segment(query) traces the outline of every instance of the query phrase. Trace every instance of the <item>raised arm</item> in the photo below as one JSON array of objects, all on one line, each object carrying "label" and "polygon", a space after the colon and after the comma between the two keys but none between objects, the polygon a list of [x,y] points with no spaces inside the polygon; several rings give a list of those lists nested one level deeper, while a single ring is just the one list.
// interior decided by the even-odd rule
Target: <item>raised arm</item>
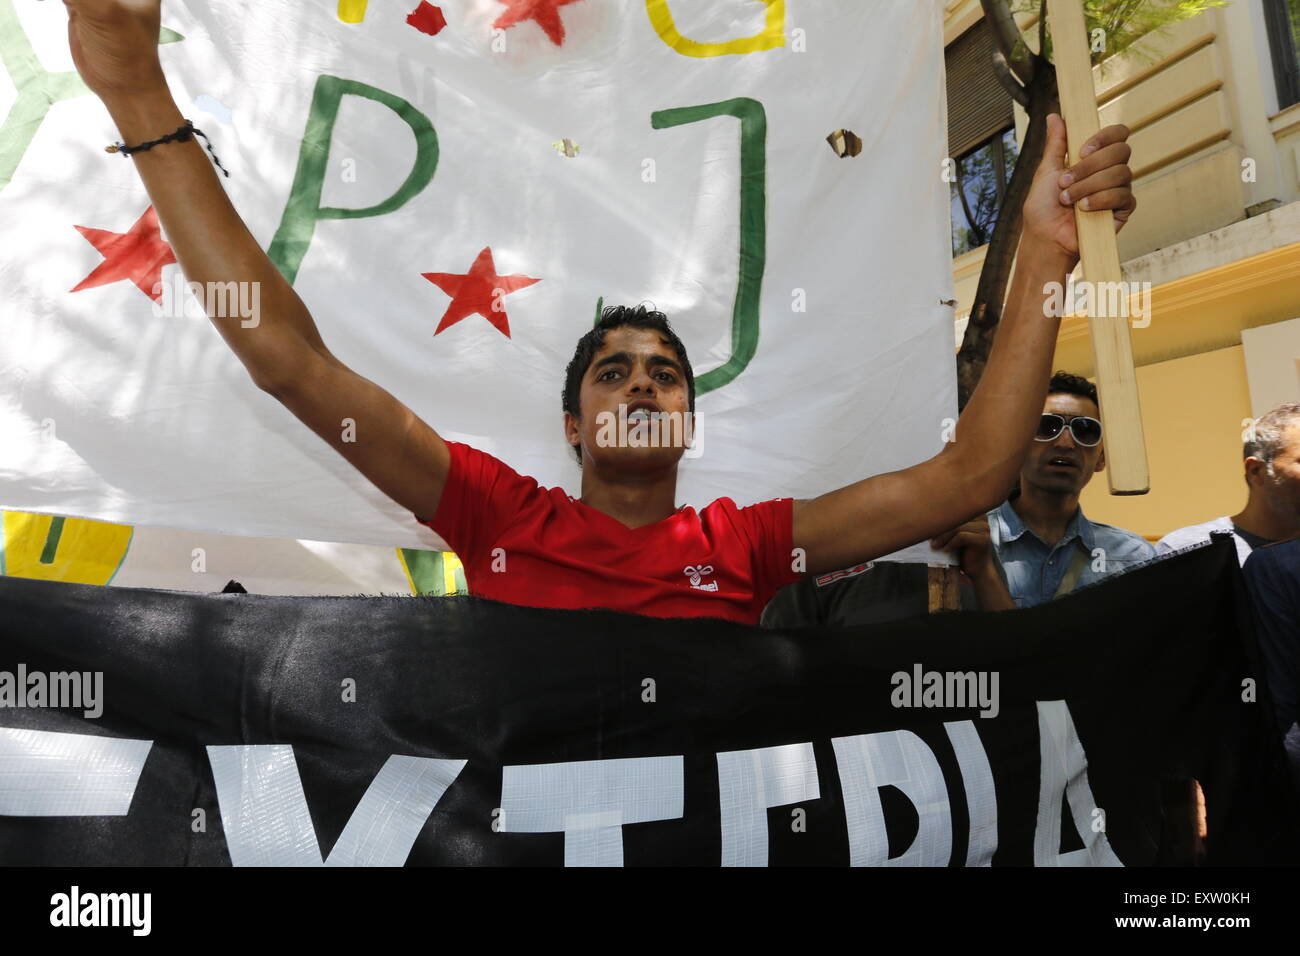
[{"label": "raised arm", "polygon": [[1048,306],[1047,283],[1063,283],[1079,259],[1073,204],[1087,199],[1086,210],[1114,210],[1118,229],[1137,205],[1130,187],[1128,128],[1115,125],[1102,130],[1081,148],[1082,161],[1067,170],[1065,125],[1059,116],[1051,115],[1044,155],[1024,204],[1024,227],[1007,301],[984,374],[958,422],[954,439],[935,457],[910,468],[868,478],[815,498],[794,503],[793,545],[804,550],[809,573],[824,572],[874,558],[939,535],[998,505],[1011,489],[1043,407],[1061,317]]},{"label": "raised arm", "polygon": [[[449,449],[435,431],[386,391],[343,365],[327,349],[305,304],[268,258],[233,207],[203,146],[196,139],[165,144],[131,156],[185,277],[192,283],[256,283],[260,313],[251,319],[214,315],[213,303],[205,303],[209,316],[258,387],[271,394],[399,504],[423,518],[435,512],[449,466]],[[157,51],[161,0],[64,0],[69,12],[69,41],[75,65],[90,89],[104,102],[124,141],[132,145],[171,133],[186,122],[168,89]],[[354,420],[355,427],[345,437],[344,419]]]}]

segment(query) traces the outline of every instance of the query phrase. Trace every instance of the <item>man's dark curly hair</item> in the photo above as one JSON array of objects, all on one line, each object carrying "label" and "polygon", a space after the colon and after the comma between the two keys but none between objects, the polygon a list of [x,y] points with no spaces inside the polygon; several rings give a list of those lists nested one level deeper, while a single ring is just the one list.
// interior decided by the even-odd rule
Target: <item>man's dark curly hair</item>
[{"label": "man's dark curly hair", "polygon": [[[621,327],[634,327],[658,332],[671,344],[683,368],[688,390],[689,410],[693,415],[695,408],[695,380],[684,344],[672,328],[664,313],[646,309],[643,304],[635,307],[621,306],[609,306],[604,308],[595,326],[578,340],[573,357],[567,367],[562,398],[563,410],[579,418],[581,382],[589,368],[597,351],[603,346],[606,332]],[[582,460],[581,447],[574,446],[574,451],[580,464]]]},{"label": "man's dark curly hair", "polygon": [[1057,371],[1052,377],[1049,384],[1048,394],[1070,394],[1090,399],[1100,409],[1097,387],[1083,377],[1063,371]]}]

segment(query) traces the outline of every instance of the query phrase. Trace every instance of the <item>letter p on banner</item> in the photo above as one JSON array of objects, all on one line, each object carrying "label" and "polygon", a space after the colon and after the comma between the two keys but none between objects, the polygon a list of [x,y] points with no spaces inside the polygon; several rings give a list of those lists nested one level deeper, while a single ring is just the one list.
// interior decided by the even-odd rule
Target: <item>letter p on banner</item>
[{"label": "letter p on banner", "polygon": [[[294,181],[280,224],[268,250],[269,257],[289,283],[293,284],[320,220],[363,218],[388,214],[398,209],[427,186],[435,174],[439,155],[437,136],[430,120],[407,100],[367,84],[325,74],[318,77],[300,150]],[[319,206],[329,161],[329,150],[343,95],[361,96],[388,107],[411,127],[416,143],[416,158],[407,178],[389,199],[369,207],[356,209]]]}]

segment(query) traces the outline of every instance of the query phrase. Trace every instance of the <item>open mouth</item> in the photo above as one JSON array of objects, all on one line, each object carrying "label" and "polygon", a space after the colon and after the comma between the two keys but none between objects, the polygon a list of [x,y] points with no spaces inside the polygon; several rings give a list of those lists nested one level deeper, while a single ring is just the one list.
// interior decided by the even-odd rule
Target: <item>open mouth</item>
[{"label": "open mouth", "polygon": [[659,418],[662,414],[658,406],[653,402],[646,400],[640,400],[626,407],[626,420],[630,425],[643,421],[648,423]]},{"label": "open mouth", "polygon": [[1054,468],[1060,468],[1077,469],[1080,467],[1079,463],[1075,460],[1066,456],[1055,456],[1048,461],[1048,466]]}]

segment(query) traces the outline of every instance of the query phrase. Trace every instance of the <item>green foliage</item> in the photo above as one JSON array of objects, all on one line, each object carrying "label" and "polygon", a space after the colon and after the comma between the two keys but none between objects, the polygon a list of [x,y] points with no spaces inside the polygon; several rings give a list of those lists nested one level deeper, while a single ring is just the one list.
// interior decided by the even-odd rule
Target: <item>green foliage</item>
[{"label": "green foliage", "polygon": [[[1214,8],[1225,6],[1231,0],[1083,0],[1086,25],[1090,36],[1095,36],[1094,31],[1100,28],[1103,41],[1101,50],[1093,49],[1092,58],[1094,65],[1107,58],[1124,52],[1148,34],[1156,34],[1179,22],[1192,18]],[[1040,8],[1040,0],[1007,0],[1013,13],[1037,13]],[[1046,43],[1046,56],[1051,59],[1050,21]]]}]

